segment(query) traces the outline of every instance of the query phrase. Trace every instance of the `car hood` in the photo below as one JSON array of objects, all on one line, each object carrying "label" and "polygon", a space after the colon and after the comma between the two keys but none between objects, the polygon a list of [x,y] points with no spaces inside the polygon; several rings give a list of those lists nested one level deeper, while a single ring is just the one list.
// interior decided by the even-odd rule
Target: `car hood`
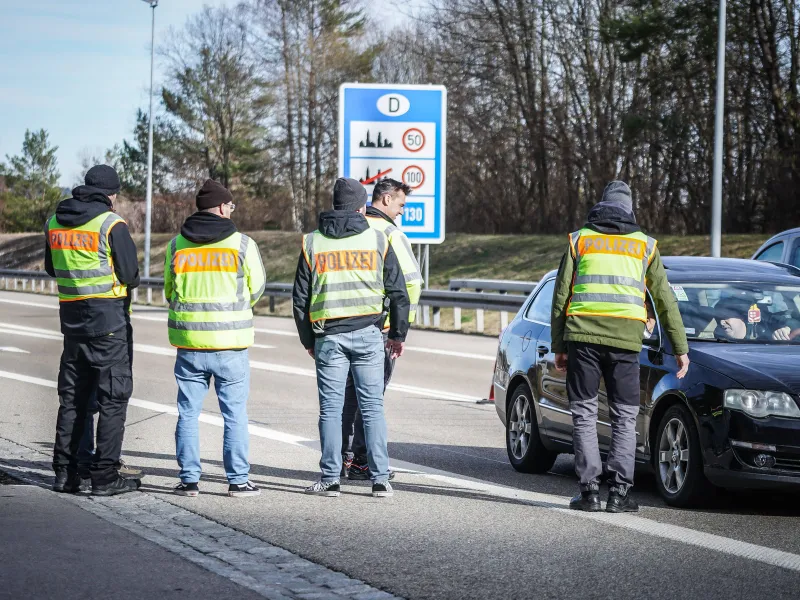
[{"label": "car hood", "polygon": [[777,391],[800,395],[800,345],[732,344],[705,342],[690,342],[690,358],[693,362],[721,373],[740,383],[744,388],[770,391]]}]

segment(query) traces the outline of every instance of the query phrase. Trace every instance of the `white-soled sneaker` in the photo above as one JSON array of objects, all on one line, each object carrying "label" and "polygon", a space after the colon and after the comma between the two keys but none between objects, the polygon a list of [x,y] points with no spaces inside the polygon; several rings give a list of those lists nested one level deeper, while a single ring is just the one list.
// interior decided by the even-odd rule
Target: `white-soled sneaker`
[{"label": "white-soled sneaker", "polygon": [[197,497],[199,494],[199,488],[197,483],[185,483],[181,482],[173,488],[173,492],[177,495],[188,497]]},{"label": "white-soled sneaker", "polygon": [[340,481],[336,480],[331,482],[324,482],[320,480],[308,487],[304,490],[306,494],[327,497],[336,497],[340,496]]},{"label": "white-soled sneaker", "polygon": [[256,496],[261,494],[261,490],[254,485],[248,480],[245,484],[229,484],[228,496],[233,497],[243,497]]},{"label": "white-soled sneaker", "polygon": [[372,487],[372,497],[392,497],[394,492],[391,484],[387,481],[384,482],[374,483]]}]

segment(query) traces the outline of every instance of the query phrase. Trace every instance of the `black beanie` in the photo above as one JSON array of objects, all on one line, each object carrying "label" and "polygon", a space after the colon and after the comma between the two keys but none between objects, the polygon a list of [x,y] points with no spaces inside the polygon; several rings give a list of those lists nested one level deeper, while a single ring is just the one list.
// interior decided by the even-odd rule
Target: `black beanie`
[{"label": "black beanie", "polygon": [[348,178],[338,178],[335,183],[333,193],[333,210],[339,210],[356,211],[366,205],[367,201],[367,194],[366,190],[362,184],[354,179]]},{"label": "black beanie", "polygon": [[115,169],[107,165],[97,165],[89,169],[85,176],[85,185],[96,188],[106,195],[110,196],[119,192],[121,186],[119,177]]},{"label": "black beanie", "polygon": [[202,210],[216,207],[229,202],[233,202],[233,197],[229,190],[216,181],[211,179],[207,179],[196,195],[196,206],[198,210]]}]

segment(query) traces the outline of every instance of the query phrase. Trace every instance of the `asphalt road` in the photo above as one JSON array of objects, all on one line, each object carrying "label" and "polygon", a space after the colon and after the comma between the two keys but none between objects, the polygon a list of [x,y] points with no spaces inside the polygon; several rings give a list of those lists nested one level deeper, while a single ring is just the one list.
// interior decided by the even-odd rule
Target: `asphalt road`
[{"label": "asphalt road", "polygon": [[[169,492],[178,479],[174,455],[175,385],[164,310],[137,309],[134,315],[135,340],[134,395],[128,415],[124,455],[129,462],[147,469],[143,491],[259,538],[399,596],[410,598],[797,598],[800,593],[800,505],[798,497],[723,493],[702,511],[669,509],[657,496],[651,475],[641,474],[634,492],[643,509],[638,515],[587,515],[566,510],[568,499],[577,489],[571,456],[561,456],[550,474],[539,476],[516,474],[506,460],[503,428],[492,406],[474,404],[488,392],[496,344],[494,339],[414,330],[386,397],[392,465],[398,472],[393,499],[372,499],[368,482],[347,483],[340,499],[309,498],[301,492],[318,474],[317,400],[312,362],[298,343],[291,320],[257,317],[256,347],[251,349],[252,393],[250,400],[252,480],[264,490],[260,497],[244,500],[228,499],[221,464],[221,426],[215,397],[209,393],[201,426],[202,456],[206,470],[198,499],[179,498]],[[52,447],[57,401],[54,386],[61,346],[55,298],[2,292],[0,296],[0,437],[48,453]]]}]

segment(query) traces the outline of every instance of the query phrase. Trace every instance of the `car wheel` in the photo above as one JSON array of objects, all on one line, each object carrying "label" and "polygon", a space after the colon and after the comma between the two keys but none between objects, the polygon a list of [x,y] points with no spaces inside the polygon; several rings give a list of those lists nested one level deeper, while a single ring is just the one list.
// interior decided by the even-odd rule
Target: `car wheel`
[{"label": "car wheel", "polygon": [[557,454],[547,450],[542,443],[539,433],[532,397],[528,385],[520,384],[512,392],[507,413],[506,434],[506,443],[508,456],[511,464],[516,471],[527,473],[544,473],[551,469],[557,458]]},{"label": "car wheel", "polygon": [[654,464],[658,491],[669,505],[679,507],[687,507],[699,504],[708,499],[713,487],[704,476],[702,457],[698,432],[694,421],[688,409],[681,403],[668,409],[660,421],[654,449]]}]

